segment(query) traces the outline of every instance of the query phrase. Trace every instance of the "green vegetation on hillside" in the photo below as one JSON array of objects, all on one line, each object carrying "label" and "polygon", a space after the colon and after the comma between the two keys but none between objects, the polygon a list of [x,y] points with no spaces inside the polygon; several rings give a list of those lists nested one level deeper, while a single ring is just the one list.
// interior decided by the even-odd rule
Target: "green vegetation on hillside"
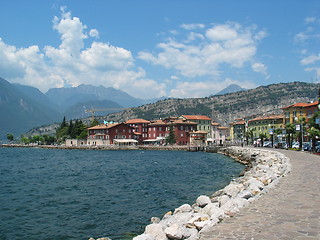
[{"label": "green vegetation on hillside", "polygon": [[74,123],[71,119],[68,125],[67,121],[66,123],[66,118],[64,117],[62,122],[60,126],[57,130],[56,133],[56,137],[58,141],[65,141],[65,139],[70,138],[85,139],[87,136],[87,126],[80,120],[75,120]]}]

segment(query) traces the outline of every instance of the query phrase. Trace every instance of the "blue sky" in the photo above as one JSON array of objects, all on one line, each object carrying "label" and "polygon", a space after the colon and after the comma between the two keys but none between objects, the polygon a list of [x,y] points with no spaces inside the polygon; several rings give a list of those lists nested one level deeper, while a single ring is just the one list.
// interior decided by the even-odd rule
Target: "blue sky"
[{"label": "blue sky", "polygon": [[11,82],[34,86],[45,92],[52,87],[74,86],[85,84],[117,88],[139,98],[174,97],[204,97],[216,93],[231,84],[237,84],[245,88],[252,88],[273,83],[299,81],[312,82],[320,82],[320,0],[263,0],[259,1],[247,0],[160,0],[72,0],[28,0],[2,0],[0,4],[0,76]]}]

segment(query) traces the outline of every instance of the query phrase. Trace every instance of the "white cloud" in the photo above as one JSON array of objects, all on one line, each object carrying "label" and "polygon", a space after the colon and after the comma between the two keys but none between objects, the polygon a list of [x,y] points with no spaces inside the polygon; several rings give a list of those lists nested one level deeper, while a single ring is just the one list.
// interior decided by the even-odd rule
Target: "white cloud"
[{"label": "white cloud", "polygon": [[252,66],[253,71],[266,75],[267,73],[267,68],[264,64],[256,62],[257,63],[253,63]]},{"label": "white cloud", "polygon": [[[178,40],[172,38],[157,45],[160,50],[158,54],[152,54],[145,51],[139,53],[138,58],[156,65],[160,65],[168,69],[172,69],[177,70],[183,76],[190,78],[205,76],[219,76],[221,72],[221,65],[228,65],[229,67],[240,68],[242,67],[247,63],[253,62],[256,52],[259,39],[260,40],[267,34],[262,31],[256,31],[256,26],[244,27],[237,23],[228,23],[224,24],[217,24],[211,28],[205,29],[203,34],[199,33],[192,35],[188,34],[186,39]],[[196,44],[192,43],[197,40]]]},{"label": "white cloud", "polygon": [[232,84],[236,84],[244,88],[248,89],[255,88],[256,86],[257,85],[249,81],[239,81],[228,78],[227,78],[223,81],[212,81],[190,82],[185,81],[177,83],[176,88],[175,88],[170,91],[170,96],[182,98],[193,97],[200,97],[209,96],[213,94],[215,94],[220,91]]},{"label": "white cloud", "polygon": [[311,23],[316,22],[317,18],[315,17],[307,17],[306,19],[305,17],[305,21],[304,19],[305,23],[309,24],[307,23]]},{"label": "white cloud", "polygon": [[186,30],[192,30],[201,29],[205,28],[205,25],[203,24],[181,24],[180,27]]},{"label": "white cloud", "polygon": [[88,30],[88,27],[81,22],[79,18],[71,16],[71,12],[67,12],[65,7],[62,7],[60,17],[54,17],[53,23],[53,27],[60,35],[61,43],[58,48],[51,46],[45,46],[42,50],[37,46],[31,46],[27,48],[17,48],[4,43],[0,37],[0,71],[3,77],[12,82],[35,86],[44,92],[53,87],[76,86],[83,83],[88,84],[110,86],[122,89],[134,96],[144,98],[153,98],[165,95],[165,86],[151,79],[146,79],[144,70],[135,66],[133,57],[130,51],[123,48],[110,45],[106,43],[93,41],[90,46],[86,48],[83,40],[90,37],[99,38],[99,32],[95,29]]},{"label": "white cloud", "polygon": [[99,31],[96,29],[91,29],[89,33],[90,36],[92,37],[99,38]]},{"label": "white cloud", "polygon": [[235,39],[239,36],[238,35],[237,29],[241,26],[237,25],[223,24],[225,25],[217,25],[212,28],[208,29],[206,32],[206,36],[209,40],[214,41],[221,41]]},{"label": "white cloud", "polygon": [[309,56],[305,58],[304,58],[299,62],[303,65],[306,65],[311,64],[315,62],[320,60],[320,55],[312,55],[310,56]]}]

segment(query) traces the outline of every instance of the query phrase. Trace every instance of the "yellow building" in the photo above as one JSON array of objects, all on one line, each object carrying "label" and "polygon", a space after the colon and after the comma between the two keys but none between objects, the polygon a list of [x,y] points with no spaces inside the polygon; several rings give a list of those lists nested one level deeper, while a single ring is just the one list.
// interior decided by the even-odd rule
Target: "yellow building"
[{"label": "yellow building", "polygon": [[260,134],[264,134],[267,136],[274,134],[274,130],[277,129],[283,129],[284,127],[283,121],[284,115],[267,115],[265,116],[259,117],[252,119],[248,121],[248,129],[252,131],[254,139],[258,139],[260,135]]},{"label": "yellow building", "polygon": [[285,125],[289,123],[295,123],[301,119],[303,118],[307,120],[305,121],[308,122],[310,118],[314,115],[314,113],[318,111],[318,101],[311,103],[298,103],[282,108],[284,115],[283,124]]},{"label": "yellow building", "polygon": [[247,123],[243,120],[241,120],[230,124],[230,135],[231,141],[235,143],[242,142],[244,141],[245,137],[245,123]]}]

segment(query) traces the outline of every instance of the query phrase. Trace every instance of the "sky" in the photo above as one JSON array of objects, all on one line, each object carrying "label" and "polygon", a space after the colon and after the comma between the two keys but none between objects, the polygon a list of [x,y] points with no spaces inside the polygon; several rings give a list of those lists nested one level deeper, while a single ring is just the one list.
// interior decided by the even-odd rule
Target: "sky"
[{"label": "sky", "polygon": [[96,86],[114,87],[138,98],[147,99],[162,97],[188,98],[193,97],[205,97],[216,93],[233,83],[248,89],[275,83],[299,81],[308,82],[320,82],[320,0],[177,0],[103,0],[0,0],[0,76],[10,82],[33,86],[45,93],[49,88],[64,87],[75,87],[81,84],[90,84]]}]

